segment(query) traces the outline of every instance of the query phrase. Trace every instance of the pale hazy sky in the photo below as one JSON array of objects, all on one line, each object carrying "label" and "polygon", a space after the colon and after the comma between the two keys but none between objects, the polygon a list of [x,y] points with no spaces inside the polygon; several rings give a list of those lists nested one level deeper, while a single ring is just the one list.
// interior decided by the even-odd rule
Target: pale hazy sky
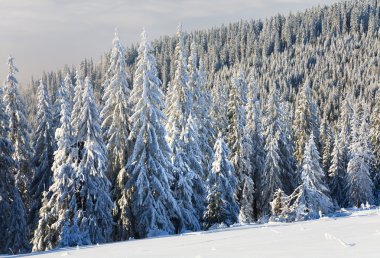
[{"label": "pale hazy sky", "polygon": [[0,0],[0,82],[4,81],[7,72],[6,62],[8,54],[12,54],[16,59],[16,64],[20,71],[18,78],[21,84],[28,84],[32,75],[36,78],[40,77],[44,69],[48,71],[62,68],[66,64],[77,64],[86,57],[93,57],[96,62],[101,54],[110,49],[115,26],[118,28],[120,37],[126,46],[138,41],[141,30],[145,27],[149,39],[153,39],[163,35],[173,35],[180,21],[185,31],[206,28],[216,25],[224,24],[242,19],[261,18],[273,15],[279,12],[285,14],[291,11],[295,12],[309,7],[337,2],[337,0]]}]

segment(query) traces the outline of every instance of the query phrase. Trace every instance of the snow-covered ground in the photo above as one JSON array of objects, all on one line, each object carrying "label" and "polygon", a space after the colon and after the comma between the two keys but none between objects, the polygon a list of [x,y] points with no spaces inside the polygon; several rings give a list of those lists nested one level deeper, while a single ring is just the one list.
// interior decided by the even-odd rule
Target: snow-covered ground
[{"label": "snow-covered ground", "polygon": [[340,217],[327,217],[317,220],[285,224],[281,223],[272,223],[261,225],[246,225],[205,232],[200,232],[174,236],[131,241],[95,246],[63,249],[47,252],[34,253],[22,257],[41,257],[45,258],[74,257],[92,258],[97,257],[127,258],[136,257],[250,257],[369,257],[380,257],[380,208],[375,209],[343,212]]}]

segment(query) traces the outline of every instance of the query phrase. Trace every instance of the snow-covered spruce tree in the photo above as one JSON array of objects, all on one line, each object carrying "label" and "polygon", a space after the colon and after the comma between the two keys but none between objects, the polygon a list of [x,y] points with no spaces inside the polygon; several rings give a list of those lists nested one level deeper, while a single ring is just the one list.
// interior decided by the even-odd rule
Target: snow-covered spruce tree
[{"label": "snow-covered spruce tree", "polygon": [[71,77],[69,73],[67,73],[64,79],[64,89],[66,97],[69,103],[70,111],[70,115],[72,111],[73,110],[74,100],[75,92],[73,83],[71,79]]},{"label": "snow-covered spruce tree", "polygon": [[329,181],[328,179],[332,197],[340,207],[345,207],[347,199],[346,196],[346,168],[344,167],[342,155],[342,150],[339,148],[341,147],[340,140],[338,132],[336,132],[334,138],[333,149],[331,155],[331,164],[328,171]]},{"label": "snow-covered spruce tree", "polygon": [[[280,174],[279,176],[282,186],[282,187],[279,186],[273,190],[279,188],[283,189],[285,193],[290,194],[294,189],[296,179],[295,176],[295,163],[292,148],[292,141],[289,119],[287,116],[289,116],[288,106],[279,99],[279,91],[276,85],[274,85],[270,88],[269,97],[265,106],[264,121],[264,126],[265,130],[264,134],[265,140],[265,144],[267,147],[273,136],[276,136],[279,159],[278,158]],[[266,201],[270,201],[273,195],[273,192]],[[266,184],[265,178],[261,183]],[[264,150],[268,150],[266,146]]]},{"label": "snow-covered spruce tree", "polygon": [[213,150],[212,146],[213,146],[215,136],[214,135],[214,131],[212,125],[212,119],[210,115],[211,105],[210,105],[212,100],[210,95],[206,88],[207,80],[202,60],[199,60],[199,68],[197,69],[198,58],[197,53],[197,47],[195,42],[192,42],[191,47],[191,52],[188,61],[189,87],[191,99],[191,112],[193,116],[196,121],[198,129],[199,146],[202,152],[202,166],[205,171],[209,171],[210,165],[209,160],[212,160]]},{"label": "snow-covered spruce tree", "polygon": [[253,218],[253,205],[254,195],[253,170],[251,162],[252,152],[252,139],[245,131],[245,115],[244,111],[245,101],[244,91],[246,90],[246,84],[243,72],[239,71],[234,74],[232,81],[232,85],[230,91],[230,96],[228,108],[229,127],[228,128],[228,141],[231,151],[231,161],[234,166],[238,180],[237,191],[237,198],[241,208],[239,217],[242,223],[247,223],[252,222]]},{"label": "snow-covered spruce tree", "polygon": [[28,235],[28,229],[25,220],[25,210],[17,189],[15,185],[14,175],[16,167],[16,163],[12,156],[14,150],[11,142],[7,138],[9,131],[9,118],[5,111],[5,107],[3,104],[2,95],[3,91],[0,85],[0,212],[0,235],[2,236],[0,239],[0,253],[6,253],[15,254],[29,251],[29,244],[27,239]]},{"label": "snow-covered spruce tree", "polygon": [[367,204],[365,203],[373,204],[374,200],[373,191],[373,183],[370,174],[370,170],[372,155],[369,145],[368,114],[366,107],[363,108],[363,112],[361,118],[359,113],[360,111],[358,103],[352,117],[351,130],[350,156],[350,160],[347,167],[348,200],[349,205],[358,207],[362,204]]},{"label": "snow-covered spruce tree", "polygon": [[75,80],[74,97],[73,102],[73,106],[71,116],[71,123],[73,130],[73,135],[75,139],[75,142],[78,143],[80,142],[80,139],[77,139],[79,128],[79,123],[80,115],[83,105],[83,90],[84,92],[83,83],[83,78],[79,71],[79,70],[76,71]]},{"label": "snow-covered spruce tree", "polygon": [[295,191],[288,197],[288,206],[286,212],[289,220],[304,220],[316,218],[319,218],[320,213],[327,214],[334,210],[334,206],[329,194],[329,190],[326,185],[325,180],[325,175],[321,167],[319,159],[320,159],[319,154],[314,139],[313,133],[312,132],[305,147],[304,155],[301,167],[301,185],[295,189]]},{"label": "snow-covered spruce tree", "polygon": [[270,202],[271,202],[275,192],[278,189],[282,189],[281,174],[281,168],[280,166],[281,162],[280,158],[279,153],[278,141],[279,133],[274,134],[271,130],[267,136],[267,140],[265,146],[266,155],[265,159],[264,168],[261,180],[261,197],[260,204],[262,212],[262,215],[268,215],[270,211]]},{"label": "snow-covered spruce tree", "polygon": [[316,146],[313,133],[311,133],[307,144],[305,147],[305,152],[304,157],[302,163],[302,173],[303,173],[301,178],[303,183],[305,180],[311,180],[312,183],[316,188],[327,196],[329,196],[330,192],[326,184],[325,174],[321,168],[320,162],[320,158],[319,153]]},{"label": "snow-covered spruce tree", "polygon": [[200,97],[197,103],[193,103],[193,107],[194,106],[198,107],[197,114],[197,121],[199,132],[199,146],[202,152],[202,166],[205,171],[210,171],[211,164],[209,161],[213,159],[213,145],[215,141],[215,131],[213,127],[213,119],[211,115],[212,100],[211,95],[207,89],[207,82],[206,73],[204,69],[203,61],[204,60],[200,59],[199,64],[198,75],[199,73],[198,82],[198,86],[200,89]]},{"label": "snow-covered spruce tree", "polygon": [[374,187],[376,191],[376,192],[380,191],[380,90],[377,90],[375,97],[375,102],[374,100],[375,105],[373,108],[370,119],[370,139],[374,157],[373,172],[373,177]]},{"label": "snow-covered spruce tree", "polygon": [[341,153],[342,167],[347,170],[348,163],[350,158],[349,147],[351,140],[351,133],[352,128],[351,127],[353,112],[353,110],[350,97],[346,96],[342,104],[342,107],[340,113],[341,114],[338,121],[339,139],[339,147],[338,147]]},{"label": "snow-covered spruce tree", "polygon": [[273,217],[281,216],[285,211],[286,213],[287,205],[287,201],[288,197],[281,189],[277,189],[275,193],[274,192],[273,200],[271,203],[271,213]]},{"label": "snow-covered spruce tree", "polygon": [[255,205],[255,185],[252,177],[246,175],[242,178],[241,189],[241,195],[239,203],[240,208],[239,217],[239,222],[242,223],[251,223],[254,221],[255,215],[254,211]]},{"label": "snow-covered spruce tree", "polygon": [[29,138],[29,124],[25,114],[26,110],[18,91],[18,83],[15,76],[18,71],[14,63],[14,58],[10,56],[8,59],[8,75],[6,80],[4,83],[4,88],[3,99],[5,106],[5,112],[8,117],[9,129],[8,136],[8,140],[12,142],[14,147],[13,158],[16,162],[15,178],[17,189],[19,190],[27,212],[30,206],[30,197],[28,191],[30,181],[33,176],[33,167],[31,163],[33,153]]},{"label": "snow-covered spruce tree", "polygon": [[292,192],[297,185],[300,176],[296,174],[296,161],[294,157],[294,142],[291,124],[292,119],[293,121],[291,103],[281,100],[280,105],[280,122],[282,126],[280,128],[279,146],[280,152],[282,172],[282,180],[284,188],[283,190],[287,193]]},{"label": "snow-covered spruce tree", "polygon": [[73,183],[74,173],[74,153],[71,120],[71,113],[70,115],[71,104],[66,89],[68,88],[61,88],[60,99],[61,104],[60,127],[55,130],[55,138],[57,142],[57,149],[54,153],[54,161],[52,167],[53,176],[52,179],[52,184],[49,189],[49,196],[48,192],[44,192],[44,196],[41,209],[39,211],[40,218],[32,241],[34,251],[40,251],[58,247],[73,246],[81,244],[80,240],[75,242],[75,238],[80,238],[80,235],[75,236],[71,230],[74,226],[73,222],[73,218],[77,208],[75,200],[75,191]]},{"label": "snow-covered spruce tree", "polygon": [[[245,118],[243,97],[241,94],[241,90],[246,83],[244,77],[243,70],[235,71],[235,72],[231,80],[231,87],[229,92],[228,111],[228,144],[231,151],[231,161],[237,168],[240,156],[240,150],[242,146],[242,140],[244,133]],[[240,168],[236,172],[239,178],[241,173]]]},{"label": "snow-covered spruce tree", "polygon": [[[52,100],[50,101],[51,117],[52,123],[51,130],[54,134],[55,130],[60,126],[61,106],[60,100],[61,98],[62,89],[66,88],[65,87],[65,83],[62,79],[61,81],[57,82],[56,90],[50,95],[55,95],[51,97]],[[53,148],[54,150],[58,147],[54,146]],[[48,92],[48,87],[47,90]],[[55,143],[54,141],[53,144]],[[54,139],[54,135],[53,136]]]},{"label": "snow-covered spruce tree", "polygon": [[[121,170],[118,176],[117,185],[121,189],[122,197],[117,201],[119,207],[122,212],[121,216],[121,220],[129,222],[132,218],[135,232],[134,236],[140,238],[157,235],[174,233],[177,225],[172,225],[178,223],[180,212],[171,190],[170,186],[172,179],[172,166],[170,158],[171,154],[170,148],[166,140],[166,131],[163,125],[165,117],[162,111],[164,104],[162,100],[163,94],[160,88],[161,82],[157,76],[156,61],[152,53],[152,48],[146,37],[144,30],[138,52],[137,66],[134,77],[133,88],[130,97],[130,102],[132,105],[132,114],[129,120],[132,126],[129,139],[135,142],[133,150],[128,160],[125,170]],[[133,215],[129,218],[129,206]]]},{"label": "snow-covered spruce tree", "polygon": [[87,234],[87,238],[82,239],[82,244],[87,244],[104,243],[109,241],[112,232],[113,220],[111,212],[114,207],[110,195],[110,182],[106,176],[107,157],[106,148],[102,138],[99,114],[95,102],[92,85],[89,78],[86,76],[83,98],[83,105],[78,122],[78,132],[77,139],[83,140],[78,149],[78,159],[79,163],[77,166],[74,181],[76,205],[78,210],[74,216],[79,219],[78,224],[80,234]]},{"label": "snow-covered spruce tree", "polygon": [[51,111],[52,107],[50,102],[46,84],[41,79],[38,90],[37,124],[38,126],[34,136],[33,146],[35,151],[33,161],[35,168],[35,173],[32,181],[30,185],[30,192],[33,199],[33,203],[31,208],[29,222],[32,229],[36,227],[38,220],[38,211],[41,206],[42,192],[48,190],[50,186],[52,177],[52,173],[51,169],[53,162],[54,147],[53,122]]},{"label": "snow-covered spruce tree", "polygon": [[9,220],[9,227],[7,231],[6,238],[7,243],[5,245],[8,253],[10,251],[12,254],[25,253],[30,251],[29,236],[28,238],[29,232],[28,226],[26,222],[25,215],[26,214],[23,202],[19,193],[16,187],[13,187],[13,193],[11,207],[11,212]]},{"label": "snow-covered spruce tree", "polygon": [[166,126],[168,133],[167,138],[169,145],[173,151],[173,155],[175,155],[179,137],[189,115],[191,111],[191,102],[192,98],[188,83],[189,83],[189,77],[187,69],[187,59],[184,46],[184,38],[181,25],[179,25],[177,33],[177,44],[175,50],[175,74],[171,81],[170,86],[167,91],[166,100],[166,106],[165,113],[168,119]]},{"label": "snow-covered spruce tree", "polygon": [[32,242],[33,246],[32,251],[43,251],[48,250],[53,248],[54,240],[53,241],[55,232],[48,226],[54,223],[54,218],[52,213],[48,204],[49,201],[48,196],[48,192],[44,191],[42,194],[41,207],[39,213],[40,218],[36,229],[33,236]]},{"label": "snow-covered spruce tree", "polygon": [[[214,87],[212,89],[211,96],[212,94],[212,99],[211,103],[212,107],[210,112],[213,119],[213,123],[212,124],[215,131],[226,132],[228,127],[228,110],[229,90],[228,83],[222,79],[220,73],[219,76],[214,78],[211,83]],[[215,140],[212,144],[214,145]]]},{"label": "snow-covered spruce tree", "polygon": [[239,221],[243,223],[250,223],[254,221],[254,212],[255,200],[254,196],[255,192],[254,176],[254,172],[251,159],[253,154],[253,150],[252,139],[248,132],[245,126],[243,132],[244,133],[241,144],[239,165],[237,168],[241,170],[239,191],[240,197],[238,194],[239,206],[240,206]]},{"label": "snow-covered spruce tree", "polygon": [[301,164],[303,157],[303,153],[307,140],[312,132],[316,138],[317,143],[319,139],[319,131],[318,110],[317,106],[313,100],[310,80],[307,78],[304,84],[298,95],[298,99],[297,108],[295,112],[295,118],[293,122],[293,129],[294,133],[295,143],[294,155],[298,163]]},{"label": "snow-covered spruce tree", "polygon": [[5,112],[5,107],[3,104],[2,95],[3,91],[0,85],[0,210],[2,211],[0,214],[0,235],[4,237],[0,237],[0,253],[8,253],[9,251],[6,246],[6,242],[9,226],[9,219],[11,216],[11,208],[12,196],[14,185],[14,176],[16,164],[12,157],[13,151],[13,147],[11,142],[7,138],[9,131],[8,124],[9,118]]},{"label": "snow-covered spruce tree", "polygon": [[327,115],[325,111],[320,124],[320,130],[319,128],[320,134],[320,138],[319,138],[321,149],[322,167],[325,173],[327,174],[331,164],[331,155],[333,147],[333,142],[334,140],[332,134],[333,134],[329,123],[328,122]]},{"label": "snow-covered spruce tree", "polygon": [[198,144],[197,128],[191,114],[190,114],[186,125],[180,136],[178,149],[174,159],[174,176],[175,180],[174,189],[174,197],[176,198],[181,214],[179,229],[179,232],[184,232],[188,230],[197,231],[201,229],[200,224],[200,220],[205,208],[205,191],[203,177],[203,172],[201,164],[201,153]]},{"label": "snow-covered spruce tree", "polygon": [[200,82],[199,74],[198,69],[198,63],[197,46],[194,40],[191,44],[190,49],[190,54],[188,58],[187,66],[188,74],[188,89],[190,93],[191,99],[190,107],[192,115],[199,113],[197,112],[200,107],[198,106],[201,96],[201,89],[199,84]]},{"label": "snow-covered spruce tree", "polygon": [[215,151],[213,164],[207,180],[207,206],[203,218],[204,229],[207,229],[214,225],[223,223],[227,225],[230,225],[238,221],[239,208],[235,199],[235,195],[237,180],[233,165],[228,158],[230,154],[227,144],[225,143],[221,134],[219,132],[218,138],[215,144],[214,149]]},{"label": "snow-covered spruce tree", "polygon": [[128,76],[126,68],[125,50],[121,43],[117,32],[115,32],[111,54],[109,62],[109,67],[107,72],[106,79],[103,85],[104,89],[104,94],[102,97],[103,108],[100,114],[101,116],[103,134],[107,148],[109,157],[108,159],[110,163],[108,168],[109,170],[108,176],[112,183],[114,182],[118,173],[125,165],[127,161],[128,143],[129,128],[128,119],[129,112],[128,105],[128,99],[130,92],[128,81]]},{"label": "snow-covered spruce tree", "polygon": [[251,156],[250,158],[252,166],[253,181],[255,188],[253,203],[253,213],[254,219],[257,219],[260,212],[260,205],[259,201],[261,197],[261,188],[262,184],[261,181],[264,168],[265,158],[264,141],[262,133],[261,114],[260,105],[260,101],[257,96],[258,90],[257,84],[253,76],[253,72],[249,76],[249,84],[248,101],[246,107],[246,122],[245,133],[251,140]]}]

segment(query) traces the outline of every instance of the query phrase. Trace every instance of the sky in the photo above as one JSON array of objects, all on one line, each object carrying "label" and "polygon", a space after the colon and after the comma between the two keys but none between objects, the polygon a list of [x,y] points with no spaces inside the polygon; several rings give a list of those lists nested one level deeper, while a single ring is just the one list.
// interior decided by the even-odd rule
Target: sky
[{"label": "sky", "polygon": [[7,73],[7,58],[9,54],[15,57],[15,61],[20,71],[17,77],[21,85],[25,86],[31,81],[31,77],[38,79],[44,70],[48,71],[61,69],[66,65],[78,64],[85,58],[93,58],[96,62],[101,55],[110,49],[115,28],[118,27],[119,35],[125,46],[138,42],[143,26],[147,32],[148,38],[152,40],[163,35],[174,35],[178,24],[182,23],[183,29],[189,32],[193,30],[204,29],[235,21],[268,17],[278,13],[285,14],[302,10],[314,6],[334,3],[338,0],[0,0],[0,82],[4,81]]}]

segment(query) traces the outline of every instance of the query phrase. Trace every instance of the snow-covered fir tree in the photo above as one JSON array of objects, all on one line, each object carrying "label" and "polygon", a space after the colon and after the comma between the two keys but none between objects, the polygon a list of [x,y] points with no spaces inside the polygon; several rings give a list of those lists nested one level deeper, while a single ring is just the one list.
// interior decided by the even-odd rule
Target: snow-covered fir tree
[{"label": "snow-covered fir tree", "polygon": [[212,100],[210,95],[206,89],[207,80],[202,60],[199,60],[199,69],[198,66],[197,46],[195,42],[192,42],[190,55],[188,61],[188,68],[189,80],[188,84],[190,92],[190,107],[193,118],[197,124],[198,130],[199,146],[202,152],[202,165],[204,170],[208,171],[210,167],[209,159],[211,161],[213,153],[214,131],[212,125],[212,119],[210,115],[210,103]]},{"label": "snow-covered fir tree", "polygon": [[111,212],[114,206],[111,199],[110,190],[111,183],[106,176],[107,162],[107,156],[106,147],[103,141],[102,136],[99,113],[95,102],[92,83],[87,76],[85,80],[83,98],[83,105],[78,122],[78,133],[77,138],[82,141],[78,148],[78,163],[75,172],[74,182],[77,210],[73,218],[78,218],[77,224],[79,232],[83,237],[80,244],[87,244],[104,243],[110,241],[110,237],[112,232],[113,220]]},{"label": "snow-covered fir tree", "polygon": [[271,130],[267,137],[267,141],[265,145],[266,156],[265,159],[264,168],[261,180],[261,198],[260,202],[262,214],[268,214],[270,210],[270,203],[276,190],[278,189],[282,189],[281,172],[282,172],[280,166],[281,162],[279,154],[278,139],[279,135],[278,131],[275,135]]},{"label": "snow-covered fir tree", "polygon": [[238,221],[239,209],[236,199],[236,194],[237,179],[233,165],[229,159],[230,154],[227,144],[223,141],[223,137],[219,132],[218,138],[215,144],[214,149],[215,152],[211,170],[208,176],[207,183],[207,206],[203,218],[204,223],[204,228],[207,229],[214,225],[223,223],[227,225],[230,225]]},{"label": "snow-covered fir tree", "polygon": [[127,160],[129,127],[128,120],[129,111],[128,106],[128,98],[130,93],[125,55],[125,50],[121,43],[117,32],[115,32],[111,54],[106,79],[103,85],[104,89],[104,93],[102,97],[102,101],[104,104],[103,108],[100,114],[101,116],[103,133],[109,156],[108,160],[110,160],[108,176],[112,182],[114,182],[118,173],[125,165]]},{"label": "snow-covered fir tree", "polygon": [[318,113],[317,107],[313,100],[310,80],[306,79],[305,83],[299,93],[298,98],[297,108],[295,112],[295,118],[293,124],[294,137],[295,147],[295,153],[294,155],[299,165],[303,159],[303,152],[305,148],[306,143],[311,133],[313,133],[316,138],[317,143],[319,139],[319,128]]},{"label": "snow-covered fir tree", "polygon": [[239,191],[237,196],[239,201],[240,210],[239,219],[240,222],[249,223],[254,221],[254,215],[255,200],[254,196],[255,192],[254,176],[254,172],[251,159],[253,154],[253,150],[252,139],[248,132],[247,128],[244,128],[243,132],[242,145],[240,150],[241,154],[239,167],[236,167],[240,169],[242,173],[240,176]]},{"label": "snow-covered fir tree", "polygon": [[196,104],[199,104],[201,96],[201,91],[199,74],[198,67],[198,61],[197,46],[194,40],[191,44],[190,49],[190,54],[188,58],[187,66],[188,76],[188,91],[189,89],[191,99],[188,101],[190,101],[190,105],[191,113],[194,114],[198,114],[197,110],[201,108]]},{"label": "snow-covered fir tree", "polygon": [[[61,107],[61,103],[60,102],[62,89],[66,87],[65,84],[64,80],[59,80],[61,81],[57,82],[57,89],[53,95],[50,99],[52,99],[50,101],[52,122],[51,131],[54,133],[56,129],[60,126]],[[56,146],[54,146],[53,149],[56,149]],[[54,134],[52,138],[54,139]]]},{"label": "snow-covered fir tree", "polygon": [[370,174],[370,170],[372,155],[369,145],[369,141],[368,114],[367,107],[359,107],[360,104],[357,104],[352,117],[351,127],[352,129],[351,133],[350,154],[350,159],[347,168],[348,198],[349,205],[358,207],[362,204],[367,204],[365,203],[373,204],[374,200],[373,191],[373,183]]},{"label": "snow-covered fir tree", "polygon": [[3,91],[0,85],[0,198],[0,208],[2,212],[0,214],[0,235],[5,236],[5,237],[0,238],[0,253],[8,253],[8,249],[6,246],[6,242],[8,230],[10,225],[9,223],[9,219],[11,215],[11,206],[12,196],[14,185],[14,176],[16,165],[13,159],[12,155],[14,150],[11,142],[7,138],[9,132],[8,123],[9,118],[5,112],[5,107],[3,104],[2,95]]},{"label": "snow-covered fir tree", "polygon": [[245,80],[243,72],[240,69],[232,78],[232,83],[230,91],[230,96],[228,108],[229,127],[228,130],[228,141],[231,151],[231,162],[233,163],[238,180],[237,191],[237,198],[241,208],[239,218],[244,223],[253,221],[253,209],[254,193],[253,170],[251,162],[252,154],[252,140],[250,135],[246,132],[245,121],[245,114],[244,109],[246,101],[246,95],[247,84]]},{"label": "snow-covered fir tree", "polygon": [[[160,88],[161,82],[157,76],[156,61],[152,53],[152,48],[146,37],[145,30],[142,34],[141,41],[138,52],[138,57],[137,68],[134,76],[133,89],[130,96],[130,102],[132,106],[132,114],[130,118],[130,122],[132,126],[129,138],[135,143],[131,155],[128,160],[125,170],[121,170],[118,176],[118,187],[120,187],[122,195],[118,202],[118,204],[122,212],[121,219],[129,221],[133,219],[135,236],[140,238],[150,236],[174,233],[178,225],[180,212],[177,204],[173,196],[170,186],[173,179],[172,172],[171,155],[171,151],[165,137],[166,131],[163,123],[165,117],[162,111],[164,105],[163,100],[163,94]],[[132,210],[132,218],[128,217],[129,213],[124,210],[130,206]]]},{"label": "snow-covered fir tree", "polygon": [[328,122],[327,115],[325,111],[324,114],[321,120],[319,132],[320,136],[319,140],[321,148],[322,167],[325,173],[327,174],[331,164],[331,159],[333,147],[333,143],[334,139],[332,130]]},{"label": "snow-covered fir tree", "polygon": [[285,100],[281,100],[280,105],[280,122],[281,126],[279,132],[280,132],[279,136],[279,145],[281,161],[282,171],[282,179],[284,188],[283,190],[287,193],[291,192],[296,186],[300,176],[295,173],[296,169],[296,161],[293,154],[294,150],[294,138],[292,132],[291,121],[293,120],[291,108],[291,104]]},{"label": "snow-covered fir tree", "polygon": [[79,123],[80,115],[83,105],[83,93],[84,89],[83,84],[83,78],[79,71],[80,70],[76,70],[75,81],[74,95],[72,112],[71,115],[71,122],[73,130],[73,134],[75,138],[76,142],[80,142],[80,139],[77,139],[77,137],[79,129]]},{"label": "snow-covered fir tree", "polygon": [[5,247],[7,248],[7,252],[11,252],[12,254],[25,253],[30,251],[29,237],[29,231],[25,216],[26,213],[23,202],[19,193],[18,189],[14,186],[11,207],[11,213],[9,219],[8,217],[9,223],[9,227],[7,231],[5,236],[6,242]]},{"label": "snow-covered fir tree", "polygon": [[[253,210],[253,218],[257,219],[258,215],[260,212],[260,206],[259,201],[261,197],[262,183],[261,181],[264,168],[265,158],[264,141],[262,133],[260,102],[257,95],[258,93],[258,87],[252,73],[250,73],[249,78],[249,84],[248,101],[246,107],[246,120],[245,135],[251,139],[251,154],[250,161],[251,159],[252,168],[253,180],[255,188],[245,190],[252,193],[254,189]],[[247,196],[251,195],[249,193]]]},{"label": "snow-covered fir tree", "polygon": [[27,211],[31,205],[30,200],[30,196],[28,190],[30,182],[33,176],[32,156],[33,152],[30,144],[29,133],[30,128],[29,123],[26,117],[26,111],[24,103],[19,93],[18,82],[15,76],[18,71],[14,63],[14,58],[10,56],[8,59],[8,74],[5,82],[4,83],[4,88],[3,99],[5,107],[5,112],[9,118],[8,123],[9,129],[8,136],[8,140],[12,142],[14,147],[13,158],[16,162],[15,177],[17,188],[20,192],[23,201],[26,207]]},{"label": "snow-covered fir tree", "polygon": [[191,113],[181,134],[180,139],[179,150],[174,159],[174,173],[175,181],[174,194],[181,212],[180,231],[184,231],[188,230],[197,231],[201,229],[200,222],[205,209],[206,199],[206,192],[204,179],[204,172],[202,167],[201,158],[202,154],[198,144],[198,130]]},{"label": "snow-covered fir tree", "polygon": [[346,171],[350,157],[350,152],[349,148],[351,141],[351,137],[353,110],[351,102],[351,97],[347,96],[344,100],[342,104],[341,116],[340,116],[338,121],[339,139],[339,147],[338,147],[341,153],[342,168],[343,167]]},{"label": "snow-covered fir tree", "polygon": [[182,29],[182,25],[179,25],[177,33],[177,39],[178,41],[175,50],[175,72],[170,84],[170,88],[167,89],[165,113],[168,119],[166,126],[168,132],[167,139],[170,147],[175,155],[179,137],[189,115],[191,111],[191,103],[192,99],[191,92],[189,88],[189,77],[187,69],[187,59],[184,46],[184,41]]},{"label": "snow-covered fir tree", "polygon": [[[205,195],[199,195],[204,193],[204,188],[203,181],[201,181],[202,172],[202,168],[197,156],[191,156],[194,154],[188,151],[188,150],[192,148],[194,149],[196,142],[194,142],[195,131],[192,127],[194,126],[192,118],[190,114],[187,124],[179,139],[180,141],[173,163],[174,167],[174,176],[175,180],[174,189],[174,196],[176,199],[181,213],[179,229],[180,232],[184,232],[188,230],[195,231],[200,230],[200,218],[198,215],[203,212],[202,202],[205,203]],[[194,204],[199,204],[197,211]],[[200,192],[195,196],[194,192]],[[197,182],[197,185],[193,184]]]},{"label": "snow-covered fir tree", "polygon": [[[244,105],[245,104],[243,100],[242,89],[246,87],[246,83],[243,72],[240,70],[235,72],[231,80],[231,87],[229,92],[228,113],[229,126],[228,129],[228,144],[231,151],[231,160],[235,167],[239,166],[242,144],[242,140],[244,133],[245,118]],[[242,172],[238,167],[236,172],[239,177]]]},{"label": "snow-covered fir tree", "polygon": [[334,205],[330,197],[328,188],[325,181],[325,175],[320,164],[319,155],[315,142],[313,133],[311,133],[307,143],[305,146],[304,155],[301,167],[301,185],[295,189],[291,196],[290,194],[285,214],[292,220],[303,220],[313,218],[318,218],[322,212],[322,214],[328,214],[334,210]]},{"label": "snow-covered fir tree", "polygon": [[[73,83],[71,77],[69,73],[67,73],[64,79],[64,89],[66,97],[70,105],[70,115],[72,111],[73,110],[74,100],[75,92]],[[62,105],[62,103],[60,104]],[[60,107],[62,108],[62,106]]]},{"label": "snow-covered fir tree", "polygon": [[16,167],[16,163],[12,156],[14,150],[11,142],[7,138],[9,131],[9,118],[6,113],[2,98],[3,90],[0,85],[0,211],[0,235],[2,236],[0,239],[0,253],[7,253],[14,254],[23,253],[29,251],[28,231],[28,227],[25,220],[26,216],[24,205],[15,184],[14,176]]},{"label": "snow-covered fir tree", "polygon": [[61,88],[60,99],[61,104],[60,127],[55,130],[55,138],[57,142],[57,149],[54,153],[54,161],[52,167],[53,176],[52,179],[52,184],[49,189],[49,196],[48,192],[44,192],[44,196],[41,209],[39,211],[40,216],[37,229],[34,234],[33,241],[33,251],[39,251],[59,247],[74,246],[82,243],[74,239],[82,237],[79,235],[74,235],[73,229],[75,226],[73,220],[74,215],[77,210],[77,205],[75,201],[75,195],[76,193],[73,182],[75,170],[74,161],[74,154],[75,150],[74,146],[71,123],[71,102],[67,90],[70,88]]},{"label": "snow-covered fir tree", "polygon": [[[276,162],[279,167],[275,169],[279,171],[279,175],[275,175],[279,177],[281,184],[270,190],[271,194],[266,196],[265,203],[269,203],[269,202],[273,196],[273,191],[279,188],[283,189],[287,194],[292,192],[294,190],[295,176],[294,160],[292,150],[292,144],[289,125],[287,118],[289,114],[285,108],[279,97],[279,91],[276,85],[273,85],[270,90],[268,99],[265,108],[264,119],[264,126],[265,130],[264,134],[265,140],[265,150],[268,150],[269,145],[276,146],[277,144],[276,151],[279,157]],[[273,137],[277,138],[277,143],[270,143]],[[265,179],[261,184],[265,184]]]},{"label": "snow-covered fir tree", "polygon": [[375,98],[375,102],[374,100],[375,105],[372,111],[370,119],[370,139],[373,153],[374,157],[373,172],[373,180],[376,191],[380,191],[380,90],[377,90],[376,93]]},{"label": "snow-covered fir tree", "polygon": [[307,144],[305,147],[304,155],[302,163],[301,172],[301,176],[302,182],[307,181],[310,185],[314,186],[328,197],[330,192],[326,184],[325,174],[321,168],[319,152],[316,146],[315,141],[314,133],[310,134]]},{"label": "snow-covered fir tree", "polygon": [[343,162],[342,150],[340,149],[341,145],[339,142],[340,141],[339,134],[335,132],[333,148],[331,156],[331,164],[328,171],[329,181],[328,179],[332,198],[336,200],[337,204],[341,207],[345,207],[347,199],[346,196],[346,180],[347,174]]},{"label": "snow-covered fir tree", "polygon": [[280,189],[277,189],[275,193],[274,192],[273,200],[271,203],[271,212],[272,216],[279,216],[285,212],[286,210],[288,196]]},{"label": "snow-covered fir tree", "polygon": [[241,187],[242,187],[241,191],[241,195],[239,203],[240,207],[239,220],[239,222],[244,223],[252,223],[254,220],[255,212],[254,214],[255,202],[255,187],[253,178],[250,176],[245,175],[242,179]]},{"label": "snow-covered fir tree", "polygon": [[[51,168],[53,163],[54,145],[55,147],[54,138],[53,119],[51,111],[52,107],[47,90],[47,86],[41,79],[38,91],[37,123],[38,126],[35,133],[35,138],[33,142],[34,154],[33,162],[35,166],[35,173],[30,186],[30,192],[33,199],[34,200],[31,208],[30,217],[30,222],[32,225],[36,225],[38,220],[38,210],[40,209],[41,205],[42,192],[47,191],[50,187],[52,176]],[[34,226],[32,226],[33,230]]]},{"label": "snow-covered fir tree", "polygon": [[210,170],[210,161],[213,157],[213,145],[215,141],[215,130],[212,125],[213,123],[213,117],[211,116],[212,98],[210,93],[207,87],[208,82],[203,60],[204,59],[199,59],[198,77],[198,81],[197,86],[200,92],[200,97],[197,101],[193,101],[193,107],[197,107],[197,110],[195,110],[195,114],[197,118],[197,122],[199,130],[199,142],[200,148],[203,154],[203,166],[205,170]]},{"label": "snow-covered fir tree", "polygon": [[50,213],[48,205],[48,193],[49,192],[45,191],[42,193],[43,197],[41,201],[41,209],[40,207],[39,214],[40,218],[38,222],[38,224],[33,236],[32,242],[33,246],[32,250],[35,251],[43,251],[48,250],[53,248],[54,240],[53,242],[54,235],[54,231],[50,229],[49,224],[52,224],[53,222],[52,214]]},{"label": "snow-covered fir tree", "polygon": [[215,77],[212,82],[214,86],[211,93],[212,97],[212,103],[211,116],[213,117],[213,121],[212,126],[215,131],[226,132],[228,125],[228,110],[229,92],[228,85],[227,81],[223,80],[220,75]]}]

